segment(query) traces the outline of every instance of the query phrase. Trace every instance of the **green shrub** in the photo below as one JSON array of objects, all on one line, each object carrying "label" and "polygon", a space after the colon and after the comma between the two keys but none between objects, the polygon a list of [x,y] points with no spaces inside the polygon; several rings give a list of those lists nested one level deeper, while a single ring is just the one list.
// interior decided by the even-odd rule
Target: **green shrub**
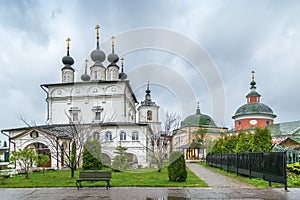
[{"label": "green shrub", "polygon": [[84,147],[83,156],[83,162],[82,167],[84,170],[93,169],[101,169],[102,167],[102,159],[101,144],[96,140],[88,140],[85,145]]},{"label": "green shrub", "polygon": [[181,152],[175,151],[173,152],[172,152],[169,159],[168,174],[169,180],[175,182],[185,182],[187,177],[187,173],[186,166],[184,158],[184,156]]},{"label": "green shrub", "polygon": [[295,162],[297,163],[289,164],[287,166],[287,170],[288,168],[289,172],[292,172],[296,174],[300,174],[300,163],[299,162]]}]

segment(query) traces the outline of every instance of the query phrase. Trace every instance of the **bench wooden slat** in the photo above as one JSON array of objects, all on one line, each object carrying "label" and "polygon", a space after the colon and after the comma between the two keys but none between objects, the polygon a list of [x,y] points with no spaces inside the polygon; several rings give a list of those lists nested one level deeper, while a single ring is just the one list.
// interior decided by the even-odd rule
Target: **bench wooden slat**
[{"label": "bench wooden slat", "polygon": [[78,189],[82,187],[81,182],[84,181],[106,181],[107,183],[106,189],[108,189],[110,186],[110,180],[112,176],[111,175],[111,171],[105,171],[101,172],[97,171],[91,172],[86,172],[84,171],[79,173],[79,177],[76,181],[76,185]]}]

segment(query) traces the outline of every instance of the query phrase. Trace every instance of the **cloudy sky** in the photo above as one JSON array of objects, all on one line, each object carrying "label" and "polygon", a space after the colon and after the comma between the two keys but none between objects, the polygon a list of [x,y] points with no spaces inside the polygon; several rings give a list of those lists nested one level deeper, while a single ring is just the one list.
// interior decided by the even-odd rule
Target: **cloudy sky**
[{"label": "cloudy sky", "polygon": [[[2,95],[0,99],[0,129],[25,126],[18,118],[22,116],[29,122],[40,124],[46,123],[46,93],[40,88],[40,84],[61,82],[61,59],[66,53],[66,38],[71,37],[71,55],[75,61],[74,67],[79,75],[82,71],[84,61],[95,47],[95,25],[100,24],[100,41],[108,44],[111,36],[116,35],[116,52],[125,57],[125,69],[138,99],[143,101],[146,82],[150,80],[153,100],[165,111],[181,113],[183,118],[195,111],[196,101],[200,102],[201,112],[214,117],[220,126],[233,127],[232,116],[238,107],[246,103],[246,96],[249,91],[252,69],[256,72],[257,91],[262,95],[261,101],[271,107],[277,116],[276,122],[300,120],[300,88],[299,84],[300,66],[300,1],[260,1],[229,0],[225,1],[176,1],[171,0],[165,1],[153,0],[149,1],[127,0],[114,1],[108,0],[38,1],[30,0],[16,1],[0,0],[0,87]],[[167,38],[156,34],[142,34],[138,30],[163,30],[162,33],[175,33]],[[191,43],[196,44],[195,48],[177,48]],[[134,48],[127,52],[129,44],[138,43]],[[208,62],[212,65],[207,73],[204,69]],[[193,63],[193,59],[201,59],[202,63]],[[144,39],[153,44],[144,45]],[[191,106],[185,107],[186,101]],[[214,116],[222,114],[224,109],[224,116]],[[214,96],[215,92],[222,96]]]}]

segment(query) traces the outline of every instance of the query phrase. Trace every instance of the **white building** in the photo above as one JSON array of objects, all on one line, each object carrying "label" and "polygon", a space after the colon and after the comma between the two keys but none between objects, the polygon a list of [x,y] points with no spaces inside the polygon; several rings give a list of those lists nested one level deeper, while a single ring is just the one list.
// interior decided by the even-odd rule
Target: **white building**
[{"label": "white building", "polygon": [[47,118],[48,124],[34,127],[27,127],[2,130],[2,133],[9,136],[10,147],[10,151],[15,151],[19,149],[32,148],[38,153],[48,154],[52,159],[47,165],[48,167],[61,168],[65,166],[66,158],[61,152],[70,152],[72,135],[80,133],[84,140],[90,137],[96,138],[102,143],[103,162],[110,165],[115,155],[115,148],[120,145],[128,148],[127,153],[129,153],[131,158],[130,162],[135,165],[148,166],[148,155],[147,148],[149,136],[154,134],[159,133],[160,124],[158,116],[159,107],[151,99],[149,83],[146,92],[145,100],[141,102],[140,107],[131,87],[126,74],[123,70],[124,65],[123,58],[121,60],[121,73],[118,65],[119,57],[114,51],[114,39],[112,36],[112,52],[107,56],[107,60],[110,64],[106,67],[102,64],[106,59],[106,55],[99,47],[99,28],[97,25],[96,30],[97,41],[96,49],[91,52],[90,56],[93,63],[89,67],[86,59],[85,71],[80,80],[75,82],[75,71],[73,67],[74,61],[69,52],[70,46],[70,39],[67,40],[67,54],[62,60],[64,65],[61,70],[62,75],[62,79],[61,83],[49,84],[40,85],[47,95]]}]

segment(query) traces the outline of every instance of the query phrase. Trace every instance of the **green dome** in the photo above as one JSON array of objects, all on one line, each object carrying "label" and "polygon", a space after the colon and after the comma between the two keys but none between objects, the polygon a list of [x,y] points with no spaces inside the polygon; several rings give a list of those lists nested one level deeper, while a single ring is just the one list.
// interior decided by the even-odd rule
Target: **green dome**
[{"label": "green dome", "polygon": [[212,127],[216,127],[216,125],[214,121],[210,116],[206,115],[200,113],[200,109],[198,107],[196,113],[197,114],[191,115],[189,116],[184,119],[181,123],[181,127],[197,127],[201,126]]},{"label": "green dome", "polygon": [[262,103],[248,103],[250,104],[246,104],[237,109],[234,116],[232,117],[233,119],[239,116],[253,114],[265,114],[274,117],[276,117],[276,115],[275,115],[270,107]]}]

